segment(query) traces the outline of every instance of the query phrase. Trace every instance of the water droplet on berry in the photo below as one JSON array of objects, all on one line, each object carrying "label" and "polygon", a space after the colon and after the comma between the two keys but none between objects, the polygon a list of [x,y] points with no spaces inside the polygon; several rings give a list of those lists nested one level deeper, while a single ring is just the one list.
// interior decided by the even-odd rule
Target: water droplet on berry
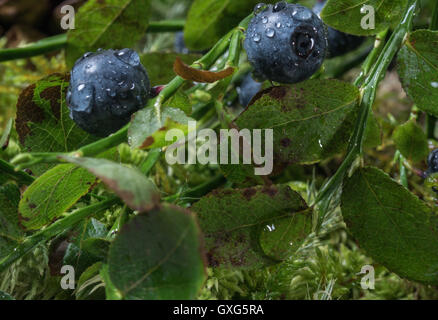
[{"label": "water droplet on berry", "polygon": [[296,19],[304,21],[308,20],[312,18],[312,12],[309,10],[305,8],[302,8],[302,9],[295,11],[294,10],[293,17]]},{"label": "water droplet on berry", "polygon": [[276,25],[277,28],[281,28],[282,26],[283,25],[279,22],[277,22]]},{"label": "water droplet on berry", "polygon": [[88,52],[84,54],[83,57],[84,58],[90,57],[89,56],[93,53],[90,52]]},{"label": "water droplet on berry", "polygon": [[282,10],[286,7],[286,3],[282,1],[277,3],[276,3],[273,8],[273,12],[278,12]]},{"label": "water droplet on berry", "polygon": [[268,19],[265,15],[262,19],[262,23],[265,24],[268,22]]},{"label": "water droplet on berry", "polygon": [[266,36],[270,38],[274,37],[275,35],[275,30],[271,28],[267,28],[266,31]]},{"label": "water droplet on berry", "polygon": [[267,6],[266,5],[265,3],[261,3],[257,4],[254,8],[254,15],[257,15],[265,10]]},{"label": "water droplet on berry", "polygon": [[79,84],[77,88],[78,91],[81,91],[85,88],[85,84]]},{"label": "water droplet on berry", "polygon": [[260,42],[261,38],[259,34],[255,34],[253,38],[253,41],[257,43]]}]

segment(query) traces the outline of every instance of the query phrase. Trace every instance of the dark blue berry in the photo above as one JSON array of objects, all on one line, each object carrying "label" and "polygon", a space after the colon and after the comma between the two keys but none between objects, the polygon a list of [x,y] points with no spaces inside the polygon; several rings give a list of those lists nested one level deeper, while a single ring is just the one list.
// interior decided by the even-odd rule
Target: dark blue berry
[{"label": "dark blue berry", "polygon": [[302,81],[312,76],[320,67],[325,57],[327,46],[326,29],[320,18],[309,9],[299,5],[280,2],[274,5],[258,5],[255,9],[255,15],[249,24],[244,45],[248,58],[254,69],[255,74],[269,80],[284,83],[294,83]]},{"label": "dark blue berry", "polygon": [[[343,55],[356,49],[363,43],[365,38],[347,34],[339,31],[327,26],[328,52],[327,58],[331,58]],[[319,1],[312,10],[319,16],[325,5],[326,1]]]},{"label": "dark blue berry", "polygon": [[189,49],[186,47],[184,39],[184,33],[181,31],[175,34],[174,46],[174,50],[176,53],[187,54],[189,53]]},{"label": "dark blue berry", "polygon": [[438,149],[435,149],[429,154],[427,162],[428,166],[428,168],[427,173],[429,174],[438,172]]},{"label": "dark blue berry", "polygon": [[239,98],[239,103],[244,107],[248,106],[251,101],[256,94],[260,91],[262,87],[262,83],[255,81],[252,77],[250,73],[248,73],[243,79],[240,85],[237,89]]},{"label": "dark blue berry", "polygon": [[71,72],[71,79],[66,98],[70,113],[70,117],[84,130],[96,136],[106,136],[117,131],[129,122],[132,114],[145,106],[149,98],[150,84],[147,72],[140,62],[140,58],[136,52],[130,49],[100,51],[94,53],[87,53],[76,62]]}]

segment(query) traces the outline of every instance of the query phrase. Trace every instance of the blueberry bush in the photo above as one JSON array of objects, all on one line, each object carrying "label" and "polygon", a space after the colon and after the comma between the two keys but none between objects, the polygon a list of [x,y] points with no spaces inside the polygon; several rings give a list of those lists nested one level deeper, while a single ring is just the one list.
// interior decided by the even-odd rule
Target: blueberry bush
[{"label": "blueberry bush", "polygon": [[[18,47],[6,48],[5,39],[0,40],[0,128],[0,299],[438,299],[438,142],[436,126],[438,111],[438,3],[432,0],[327,0],[280,1],[238,0],[87,0],[77,8],[74,29]],[[206,129],[212,134],[224,129],[271,132],[272,148],[263,148],[262,154],[273,156],[273,169],[269,174],[257,175],[260,163],[243,161],[246,152],[234,144],[226,147],[239,161],[232,163],[170,162],[166,154],[176,144],[165,137],[176,129],[187,138],[181,145],[203,146],[192,134]],[[363,268],[370,265],[375,278],[371,287],[363,288]],[[220,139],[215,146],[219,150],[224,142]]]}]

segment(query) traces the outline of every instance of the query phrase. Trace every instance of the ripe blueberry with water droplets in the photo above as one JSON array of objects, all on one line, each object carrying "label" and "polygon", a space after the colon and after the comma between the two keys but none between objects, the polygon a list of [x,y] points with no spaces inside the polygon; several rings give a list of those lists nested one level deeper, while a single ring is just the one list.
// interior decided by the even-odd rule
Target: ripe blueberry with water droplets
[{"label": "ripe blueberry with water droplets", "polygon": [[300,5],[283,2],[279,2],[274,5],[259,4],[255,7],[254,16],[248,26],[244,46],[250,62],[253,66],[255,75],[260,78],[264,78],[281,83],[295,83],[305,80],[315,73],[321,66],[326,54],[327,42],[325,26],[318,16],[309,9]]},{"label": "ripe blueberry with water droplets", "polygon": [[[343,55],[358,48],[363,42],[365,38],[347,34],[339,31],[327,26],[328,52],[328,57],[331,58],[338,56]],[[319,16],[325,5],[327,1],[318,1],[316,5],[314,6],[313,11]]]},{"label": "ripe blueberry with water droplets", "polygon": [[427,162],[428,166],[427,174],[436,173],[438,172],[438,149],[435,149],[429,154]]},{"label": "ripe blueberry with water droplets", "polygon": [[71,72],[71,78],[66,98],[70,112],[70,116],[78,126],[91,134],[103,137],[115,132],[121,128],[129,122],[132,114],[145,106],[149,98],[150,84],[148,74],[140,62],[140,58],[136,52],[130,49],[120,50],[99,50],[95,53],[87,53],[81,58],[77,60]]}]

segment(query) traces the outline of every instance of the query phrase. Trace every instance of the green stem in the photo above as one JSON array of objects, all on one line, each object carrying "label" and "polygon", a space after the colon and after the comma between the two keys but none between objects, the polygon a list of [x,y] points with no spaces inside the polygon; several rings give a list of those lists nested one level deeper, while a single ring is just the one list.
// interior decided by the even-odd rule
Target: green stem
[{"label": "green stem", "polygon": [[[0,50],[0,62],[31,57],[59,50],[65,47],[67,43],[67,33],[62,34],[46,38],[39,41],[20,48],[13,48]],[[149,33],[170,32],[174,32],[183,30],[185,24],[185,20],[163,20],[165,21],[150,22],[147,32]]]},{"label": "green stem", "polygon": [[8,163],[0,159],[0,172],[4,173],[5,174],[9,177],[14,180],[19,184],[28,185],[32,183],[32,182],[36,179],[23,171],[15,171],[14,167]]},{"label": "green stem", "polygon": [[58,158],[61,156],[88,157],[95,156],[105,151],[126,141],[127,139],[128,125],[127,125],[115,133],[109,136],[92,143],[70,153],[57,153],[53,152],[43,153],[25,153],[17,155],[16,157],[12,159],[11,163],[16,166],[15,170],[20,170],[35,164],[43,162],[48,163],[60,163],[64,162]]},{"label": "green stem", "polygon": [[218,175],[212,179],[192,189],[186,191],[181,194],[176,194],[162,199],[167,202],[174,202],[180,199],[198,199],[200,198],[209,192],[217,188],[225,183],[226,179],[222,175]]},{"label": "green stem", "polygon": [[27,46],[19,48],[4,49],[0,50],[0,62],[31,57],[54,51],[61,49],[66,45],[67,39],[66,34],[61,34],[56,36],[50,37],[34,43],[30,44]]},{"label": "green stem", "polygon": [[433,30],[438,30],[438,1],[435,1],[432,17],[430,25],[430,29]]},{"label": "green stem", "polygon": [[152,149],[154,150],[150,150],[145,160],[141,165],[140,163],[140,170],[144,175],[148,175],[150,171],[155,165],[159,159],[161,155],[161,149]]},{"label": "green stem", "polygon": [[419,0],[410,0],[407,10],[401,22],[391,36],[389,40],[384,47],[376,62],[370,70],[369,74],[365,79],[363,84],[360,89],[361,93],[361,98],[358,118],[356,124],[355,130],[350,141],[346,158],[335,174],[322,188],[315,202],[318,203],[326,198],[330,198],[338,189],[341,185],[344,177],[346,173],[350,168],[356,158],[362,155],[362,148],[368,117],[375,99],[377,87],[379,83],[383,78],[392,60],[402,44],[407,34],[412,29],[412,22],[416,8]]},{"label": "green stem", "polygon": [[387,29],[376,35],[376,37],[373,48],[372,50],[367,57],[362,66],[362,70],[360,74],[356,80],[355,81],[355,85],[360,86],[365,79],[368,74],[369,74],[370,70],[375,63],[377,59],[380,55],[383,49],[385,44],[385,40],[388,33],[389,29]]},{"label": "green stem", "polygon": [[236,29],[238,30],[234,31],[231,37],[230,42],[229,49],[229,53],[226,64],[226,67],[230,67],[234,68],[238,66],[241,50],[241,39],[243,34],[241,29]]},{"label": "green stem", "polygon": [[75,211],[63,218],[55,222],[51,225],[27,238],[22,242],[6,257],[0,260],[0,273],[4,271],[8,267],[17,260],[33,249],[39,244],[50,239],[59,234],[72,227],[86,218],[92,215],[107,209],[120,202],[119,198],[112,198],[101,202]]},{"label": "green stem", "polygon": [[184,28],[185,24],[185,20],[161,20],[163,21],[150,22],[147,31],[149,33],[175,32],[182,31]]}]

